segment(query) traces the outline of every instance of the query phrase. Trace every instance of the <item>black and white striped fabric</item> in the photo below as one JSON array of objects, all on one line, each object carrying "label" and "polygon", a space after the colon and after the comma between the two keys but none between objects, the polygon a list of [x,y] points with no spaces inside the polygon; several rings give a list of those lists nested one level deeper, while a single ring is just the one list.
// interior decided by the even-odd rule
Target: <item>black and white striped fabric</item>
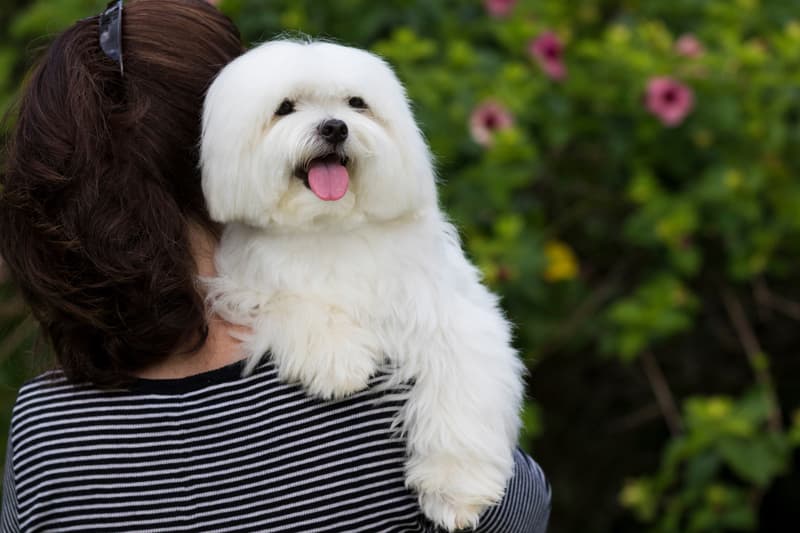
[{"label": "black and white striped fabric", "polygon": [[[69,384],[59,372],[46,373],[21,388],[13,413],[3,491],[1,531],[111,532],[116,531],[219,532],[426,532],[434,530],[420,512],[415,496],[403,486],[404,445],[391,431],[392,420],[403,400],[395,394],[388,396],[377,387],[386,377],[375,377],[370,389],[342,400],[324,402],[305,395],[299,387],[279,382],[274,366],[265,362],[250,376],[242,377],[240,364],[179,380],[140,380],[131,390],[110,391]],[[486,513],[477,531],[504,533],[544,533],[549,511],[550,490],[538,465],[521,451],[516,453],[516,471],[503,502]]]}]

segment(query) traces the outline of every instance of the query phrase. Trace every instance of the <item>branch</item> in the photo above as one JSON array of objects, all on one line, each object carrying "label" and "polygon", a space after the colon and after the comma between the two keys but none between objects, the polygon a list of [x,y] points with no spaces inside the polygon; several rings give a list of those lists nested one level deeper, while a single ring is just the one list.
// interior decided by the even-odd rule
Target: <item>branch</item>
[{"label": "branch", "polygon": [[546,356],[559,349],[565,339],[570,339],[578,328],[597,312],[600,308],[616,290],[618,281],[627,265],[626,261],[621,261],[615,266],[610,274],[600,283],[598,287],[586,296],[567,319],[558,326],[553,334],[543,344],[537,353],[537,360],[544,360]]},{"label": "branch", "polygon": [[622,432],[636,429],[640,426],[662,417],[661,409],[657,403],[652,403],[639,408],[633,412],[623,416],[615,421],[611,421],[609,425],[609,432],[613,433],[618,432]]},{"label": "branch", "polygon": [[654,355],[650,351],[646,351],[641,354],[642,368],[653,392],[660,410],[672,435],[677,436],[683,432],[683,422],[681,418],[680,413],[669,385]]},{"label": "branch", "polygon": [[0,361],[4,361],[26,341],[37,329],[37,322],[29,315],[0,342]]},{"label": "branch", "polygon": [[768,423],[770,428],[774,431],[782,431],[782,415],[773,380],[768,367],[764,362],[765,354],[748,320],[742,304],[728,288],[723,288],[722,293],[723,302],[758,383],[763,387],[771,404]]},{"label": "branch", "polygon": [[758,280],[756,283],[754,293],[758,302],[771,309],[782,313],[791,318],[800,321],[800,303],[788,299],[771,291],[763,280]]}]

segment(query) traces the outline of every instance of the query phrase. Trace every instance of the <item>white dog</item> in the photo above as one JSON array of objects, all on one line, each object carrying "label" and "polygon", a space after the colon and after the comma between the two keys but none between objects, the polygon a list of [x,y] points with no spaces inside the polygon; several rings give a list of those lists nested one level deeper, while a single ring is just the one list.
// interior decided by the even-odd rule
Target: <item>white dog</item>
[{"label": "white dog", "polygon": [[464,257],[456,231],[439,209],[430,152],[415,123],[402,86],[384,61],[365,51],[328,43],[275,41],[257,47],[226,66],[209,90],[204,110],[201,155],[204,191],[212,218],[227,224],[216,258],[217,277],[209,281],[209,300],[215,311],[232,322],[251,327],[244,344],[251,368],[269,351],[283,379],[301,383],[309,393],[324,398],[341,397],[365,388],[371,375],[388,364],[396,382],[414,383],[400,416],[408,447],[407,484],[418,493],[422,510],[434,522],[449,530],[476,524],[480,512],[500,499],[513,470],[513,453],[518,433],[523,367],[510,343],[510,328],[491,293],[480,283],[478,271]]}]

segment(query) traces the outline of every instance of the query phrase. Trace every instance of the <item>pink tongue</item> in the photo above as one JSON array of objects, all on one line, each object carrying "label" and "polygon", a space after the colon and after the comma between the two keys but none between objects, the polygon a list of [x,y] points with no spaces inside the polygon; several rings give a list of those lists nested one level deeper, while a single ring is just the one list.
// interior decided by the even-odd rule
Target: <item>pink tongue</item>
[{"label": "pink tongue", "polygon": [[308,171],[308,180],[311,190],[321,199],[325,201],[335,201],[340,199],[346,194],[349,183],[349,175],[347,169],[338,161],[331,161],[330,158],[313,161]]}]

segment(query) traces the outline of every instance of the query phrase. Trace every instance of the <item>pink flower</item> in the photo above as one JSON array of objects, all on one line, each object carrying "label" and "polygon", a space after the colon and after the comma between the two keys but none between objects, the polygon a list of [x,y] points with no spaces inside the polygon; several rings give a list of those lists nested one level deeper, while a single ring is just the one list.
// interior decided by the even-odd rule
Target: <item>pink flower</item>
[{"label": "pink flower", "polygon": [[561,80],[566,77],[567,71],[565,64],[563,62],[563,45],[555,33],[547,31],[529,43],[529,52],[536,59],[540,66],[549,77],[555,80]]},{"label": "pink flower", "polygon": [[704,48],[701,42],[692,34],[684,34],[675,42],[675,49],[678,54],[692,58],[700,57],[704,52]]},{"label": "pink flower", "polygon": [[518,0],[484,0],[484,4],[486,9],[491,16],[500,18],[509,15],[517,1]]},{"label": "pink flower", "polygon": [[472,138],[475,142],[484,146],[488,146],[492,144],[494,132],[509,128],[513,123],[513,118],[509,111],[499,103],[492,101],[486,101],[475,108],[471,115],[470,122],[470,130]]},{"label": "pink flower", "polygon": [[663,124],[669,127],[678,126],[692,109],[694,104],[693,93],[690,88],[678,81],[668,77],[654,77],[649,80],[646,92],[646,107],[648,111],[660,119]]}]

